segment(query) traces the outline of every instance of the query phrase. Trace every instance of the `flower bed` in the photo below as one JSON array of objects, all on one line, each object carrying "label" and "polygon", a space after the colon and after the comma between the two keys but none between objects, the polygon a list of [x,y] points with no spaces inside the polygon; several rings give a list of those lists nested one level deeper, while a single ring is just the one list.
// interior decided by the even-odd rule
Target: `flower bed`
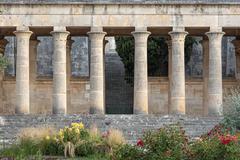
[{"label": "flower bed", "polygon": [[33,129],[27,129],[19,135],[19,143],[5,150],[1,151],[1,155],[5,157],[9,157],[17,159],[57,159],[60,157],[80,157],[93,160],[95,159],[130,160],[190,160],[240,160],[240,147],[239,136],[231,134],[229,129],[225,129],[222,125],[218,125],[209,132],[198,139],[194,141],[190,141],[188,137],[185,134],[184,130],[178,125],[167,126],[154,131],[147,131],[141,139],[139,139],[135,145],[127,144],[120,131],[113,129],[109,130],[108,132],[100,133],[96,127],[91,127],[90,129],[86,129],[83,123],[72,123],[71,125],[57,131],[53,129],[45,128],[37,129],[36,131]]}]

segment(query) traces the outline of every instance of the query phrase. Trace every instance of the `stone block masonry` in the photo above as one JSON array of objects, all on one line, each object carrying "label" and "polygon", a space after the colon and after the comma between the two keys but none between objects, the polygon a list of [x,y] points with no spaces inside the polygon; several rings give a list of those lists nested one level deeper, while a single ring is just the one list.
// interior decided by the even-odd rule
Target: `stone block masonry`
[{"label": "stone block masonry", "polygon": [[53,115],[45,116],[27,115],[17,116],[0,116],[0,143],[5,144],[13,144],[16,140],[16,136],[21,129],[28,127],[50,126],[51,127],[62,128],[65,126],[69,125],[73,122],[79,121],[84,123],[87,128],[94,124],[98,126],[101,131],[106,131],[111,128],[115,128],[121,130],[129,143],[135,143],[139,137],[141,137],[144,131],[150,130],[157,129],[166,125],[179,123],[185,130],[187,135],[193,138],[197,137],[208,131],[221,121],[221,117],[216,118],[206,117],[176,116],[172,116],[168,115],[164,116],[154,115],[84,115],[77,114],[79,115]]}]

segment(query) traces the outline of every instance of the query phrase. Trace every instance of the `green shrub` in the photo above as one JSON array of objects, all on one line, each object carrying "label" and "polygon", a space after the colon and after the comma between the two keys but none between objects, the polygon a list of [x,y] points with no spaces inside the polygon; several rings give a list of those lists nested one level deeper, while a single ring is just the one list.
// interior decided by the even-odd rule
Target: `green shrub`
[{"label": "green shrub", "polygon": [[43,155],[59,156],[63,156],[64,154],[64,145],[61,143],[60,143],[53,138],[48,138],[50,139],[44,139],[39,142],[39,147]]},{"label": "green shrub", "polygon": [[240,158],[240,147],[239,143],[235,137],[236,136],[227,135],[225,136],[221,136],[217,137],[217,136],[209,138],[202,139],[195,142],[191,145],[191,154],[192,152],[190,159],[193,160],[239,160]]},{"label": "green shrub", "polygon": [[77,145],[75,150],[76,156],[81,157],[92,155],[95,153],[96,153],[96,148],[94,147],[94,143],[89,141],[86,141],[82,143],[78,145]]},{"label": "green shrub", "polygon": [[125,144],[121,146],[115,150],[114,151],[112,157],[113,160],[142,160],[146,159],[144,157],[145,155],[143,149],[137,146],[133,146],[128,144]]},{"label": "green shrub", "polygon": [[149,160],[153,159],[164,160],[182,160],[187,159],[188,140],[183,130],[178,126],[168,126],[170,127],[165,127],[160,129],[156,131],[150,131],[144,134],[143,140],[144,144],[144,147],[146,150],[147,159]]},{"label": "green shrub", "polygon": [[231,89],[224,97],[224,110],[225,108],[224,115],[224,123],[223,123],[226,127],[231,128],[231,129],[234,133],[237,129],[239,132],[240,128],[240,87],[238,87]]}]

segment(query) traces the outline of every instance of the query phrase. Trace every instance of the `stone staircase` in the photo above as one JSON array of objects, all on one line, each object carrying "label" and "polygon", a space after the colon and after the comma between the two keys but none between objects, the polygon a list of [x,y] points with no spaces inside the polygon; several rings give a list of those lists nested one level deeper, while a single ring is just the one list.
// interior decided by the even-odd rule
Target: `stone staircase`
[{"label": "stone staircase", "polygon": [[179,116],[175,116],[167,115],[163,116],[157,115],[51,115],[47,116],[41,115],[29,115],[27,116],[0,116],[0,143],[6,145],[14,143],[16,141],[16,137],[20,130],[27,127],[50,126],[58,129],[71,124],[73,122],[80,121],[84,123],[88,127],[94,124],[98,126],[101,131],[105,131],[111,128],[116,128],[120,130],[124,133],[126,139],[131,143],[135,143],[138,138],[141,137],[144,131],[149,130],[157,129],[166,125],[179,123],[183,127],[186,132],[186,134],[192,138],[195,138],[208,131],[221,121],[221,118],[203,117]]}]

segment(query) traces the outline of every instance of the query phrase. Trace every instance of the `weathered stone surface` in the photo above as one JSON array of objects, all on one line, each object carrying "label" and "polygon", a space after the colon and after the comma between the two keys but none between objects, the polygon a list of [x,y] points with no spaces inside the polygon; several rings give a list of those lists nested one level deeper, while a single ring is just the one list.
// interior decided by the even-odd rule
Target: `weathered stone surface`
[{"label": "weathered stone surface", "polygon": [[207,96],[208,94],[208,101],[207,99],[208,107],[208,114],[211,115],[221,115],[223,114],[222,101],[223,96],[222,93],[223,93],[222,88],[222,50],[221,43],[222,45],[222,38],[225,33],[223,32],[217,32],[213,31],[215,32],[210,32],[206,33],[209,39],[209,60],[208,89]]},{"label": "weathered stone surface", "polygon": [[171,82],[170,89],[170,99],[171,103],[169,110],[171,114],[185,114],[185,70],[184,51],[184,44],[185,38],[188,33],[183,31],[173,31],[169,33],[171,37],[172,47],[171,52],[172,50],[171,61],[171,79],[170,84]]},{"label": "weathered stone surface", "polygon": [[97,114],[104,114],[105,112],[105,90],[104,86],[105,83],[104,64],[103,45],[103,41],[105,34],[106,36],[106,32],[96,31],[92,31],[88,33],[91,43],[90,66],[91,70],[90,75],[90,113]]},{"label": "weathered stone surface", "polygon": [[67,31],[54,31],[50,33],[53,35],[53,40],[54,40],[53,44],[54,48],[53,59],[53,92],[52,96],[53,102],[53,113],[56,114],[65,114],[67,111],[67,56],[66,58],[67,52],[67,36],[71,33]]},{"label": "weathered stone surface", "polygon": [[20,31],[15,31],[14,34],[16,35],[17,43],[17,53],[16,72],[16,105],[15,112],[18,114],[28,114],[30,111],[30,93],[29,69],[29,42],[32,32],[27,30],[26,31],[18,30]]},{"label": "weathered stone surface", "polygon": [[133,110],[135,114],[147,114],[148,112],[148,80],[147,61],[147,41],[148,37],[151,33],[147,31],[136,31],[131,33],[134,37],[135,43],[134,63],[134,103]]},{"label": "weathered stone surface", "polygon": [[195,138],[208,131],[221,121],[221,117],[217,118],[202,117],[182,116],[169,116],[167,115],[163,116],[153,115],[75,115],[55,116],[0,116],[0,142],[8,144],[12,143],[16,140],[16,136],[19,131],[24,128],[28,127],[49,126],[58,128],[58,129],[71,124],[73,122],[83,122],[88,128],[92,125],[97,125],[101,131],[105,131],[111,128],[115,128],[121,130],[126,138],[130,143],[135,143],[136,141],[145,131],[157,129],[166,125],[179,123],[183,127],[186,132],[186,134],[192,138]]},{"label": "weathered stone surface", "polygon": [[114,4],[118,3],[123,4],[240,4],[240,2],[237,0],[54,0],[50,1],[42,0],[2,0],[0,3],[19,4]]}]

